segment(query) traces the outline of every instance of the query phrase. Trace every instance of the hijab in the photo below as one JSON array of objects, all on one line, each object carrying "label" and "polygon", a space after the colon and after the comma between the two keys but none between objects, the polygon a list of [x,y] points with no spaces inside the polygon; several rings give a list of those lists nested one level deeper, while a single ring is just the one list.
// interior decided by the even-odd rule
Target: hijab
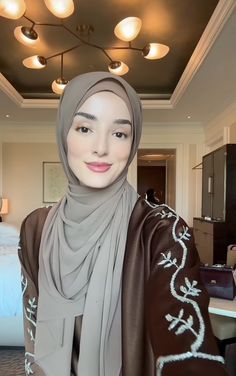
[{"label": "hijab", "polygon": [[[83,376],[120,376],[122,363],[121,342],[121,296],[123,263],[129,220],[138,195],[127,181],[127,170],[137,150],[141,134],[142,117],[140,101],[135,91],[125,80],[110,73],[102,72],[93,72],[78,76],[71,80],[65,89],[59,104],[57,124],[57,140],[60,158],[68,181],[68,190],[59,203],[53,206],[48,215],[43,229],[39,255],[39,294],[35,346],[35,360],[42,368],[47,376],[70,376],[75,317],[82,316],[79,359],[77,367],[77,374]],[[130,155],[126,167],[114,182],[105,188],[93,188],[82,185],[70,169],[67,159],[67,136],[76,112],[91,95],[103,91],[109,91],[117,95],[125,101],[131,116],[133,138]]]}]

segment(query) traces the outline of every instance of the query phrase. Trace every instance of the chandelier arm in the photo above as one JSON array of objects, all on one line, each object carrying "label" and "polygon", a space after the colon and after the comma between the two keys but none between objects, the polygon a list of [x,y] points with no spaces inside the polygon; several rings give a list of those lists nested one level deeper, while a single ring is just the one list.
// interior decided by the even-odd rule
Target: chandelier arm
[{"label": "chandelier arm", "polygon": [[62,53],[61,56],[61,79],[63,79],[63,57],[64,53]]},{"label": "chandelier arm", "polygon": [[115,46],[113,47],[106,47],[105,50],[133,50],[142,51],[142,50],[141,48],[137,48],[128,46],[121,47],[119,46]]},{"label": "chandelier arm", "polygon": [[62,55],[71,51],[81,46],[81,44],[79,44],[75,46],[63,51],[56,54],[50,56],[44,59],[48,60],[58,56]]},{"label": "chandelier arm", "polygon": [[30,18],[24,15],[21,17],[26,19],[34,25],[39,26],[45,26],[60,27],[66,27],[62,24],[58,24],[60,23],[55,24],[51,23],[46,23],[36,22],[34,21]]},{"label": "chandelier arm", "polygon": [[[33,24],[32,29],[34,25],[39,26],[63,27],[65,30],[75,37],[82,43],[91,47],[99,49],[105,54],[108,59],[109,59],[111,63],[113,60],[108,54],[106,50],[133,50],[142,51],[142,49],[138,48],[132,47],[131,42],[128,43],[128,46],[120,47],[102,47],[99,45],[86,41],[73,31],[62,23],[63,24],[59,24],[45,23],[35,22],[27,16],[23,15],[24,19],[25,18]],[[48,60],[52,58],[68,52],[80,46],[80,45],[75,46],[69,49],[46,58],[46,60]]]},{"label": "chandelier arm", "polygon": [[86,41],[84,41],[81,37],[66,26],[65,25],[61,25],[62,27],[72,35],[78,39],[83,43],[86,43]]},{"label": "chandelier arm", "polygon": [[36,24],[35,23],[32,19],[31,19],[25,15],[23,15],[22,18],[24,18],[31,22],[32,23]]},{"label": "chandelier arm", "polygon": [[106,56],[110,61],[111,62],[113,62],[113,60],[108,54],[104,48],[101,48],[101,50]]}]

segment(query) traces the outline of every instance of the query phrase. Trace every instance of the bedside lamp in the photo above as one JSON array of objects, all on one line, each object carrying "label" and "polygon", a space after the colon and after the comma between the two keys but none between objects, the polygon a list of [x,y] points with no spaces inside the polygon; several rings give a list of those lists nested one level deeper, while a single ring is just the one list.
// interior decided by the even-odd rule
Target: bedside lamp
[{"label": "bedside lamp", "polygon": [[4,215],[8,214],[8,199],[6,198],[0,198],[0,222],[2,222],[2,215]]}]

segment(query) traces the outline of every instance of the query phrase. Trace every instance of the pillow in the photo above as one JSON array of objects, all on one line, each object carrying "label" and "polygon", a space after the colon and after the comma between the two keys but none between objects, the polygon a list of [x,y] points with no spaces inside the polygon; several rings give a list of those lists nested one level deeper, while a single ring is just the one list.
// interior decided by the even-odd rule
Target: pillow
[{"label": "pillow", "polygon": [[19,241],[19,231],[13,226],[9,224],[2,222],[0,222],[0,246],[10,245],[9,246],[17,245]]}]

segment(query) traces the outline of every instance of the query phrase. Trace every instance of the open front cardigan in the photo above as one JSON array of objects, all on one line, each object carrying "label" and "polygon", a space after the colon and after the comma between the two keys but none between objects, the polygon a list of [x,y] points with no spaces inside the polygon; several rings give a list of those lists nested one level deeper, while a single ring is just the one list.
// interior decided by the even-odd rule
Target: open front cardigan
[{"label": "open front cardigan", "polygon": [[[209,297],[200,279],[199,268],[199,257],[195,247],[192,234],[186,223],[171,209],[165,205],[153,205],[140,198],[135,205],[129,224],[123,270],[122,293],[122,376],[199,376],[206,372],[215,376],[227,376],[223,363],[223,358],[219,356],[217,346],[211,328],[208,312]],[[19,250],[19,256],[22,267],[22,277],[24,312],[25,344],[25,365],[26,375],[46,376],[40,368],[34,361],[34,342],[36,326],[38,293],[38,258],[42,229],[50,208],[40,208],[31,213],[22,223]],[[72,371],[73,375],[73,365],[78,359],[79,346],[78,341],[74,341],[73,347]],[[78,319],[75,328],[75,338],[80,338],[81,325]],[[51,347],[48,351],[57,351],[58,343],[52,341]],[[98,375],[76,375],[80,376],[100,376]],[[62,341],[58,346],[64,346]]]}]

